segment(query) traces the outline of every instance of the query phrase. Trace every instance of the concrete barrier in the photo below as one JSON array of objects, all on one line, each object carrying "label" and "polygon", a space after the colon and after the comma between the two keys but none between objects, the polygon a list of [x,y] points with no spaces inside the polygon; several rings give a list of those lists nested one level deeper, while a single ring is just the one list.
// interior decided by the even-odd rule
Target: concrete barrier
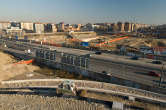
[{"label": "concrete barrier", "polygon": [[[71,80],[72,81],[75,83],[78,88],[83,89],[99,92],[111,93],[118,94],[125,96],[132,96],[137,98],[146,99],[157,101],[162,101],[160,102],[166,103],[166,95],[163,95],[147,91],[139,89],[137,89],[129,87],[122,86],[108,83],[100,82],[89,81],[81,80]],[[2,81],[1,84],[2,86],[13,87],[31,87],[33,86],[34,88],[34,85],[40,87],[56,87],[62,82],[66,80],[70,80],[70,79],[33,79],[31,80],[25,80],[7,81]]]}]

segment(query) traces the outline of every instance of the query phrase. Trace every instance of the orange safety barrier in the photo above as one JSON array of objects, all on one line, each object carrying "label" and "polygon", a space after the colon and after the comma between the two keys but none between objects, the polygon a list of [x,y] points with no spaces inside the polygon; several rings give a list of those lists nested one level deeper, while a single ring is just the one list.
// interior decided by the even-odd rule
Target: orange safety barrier
[{"label": "orange safety barrier", "polygon": [[[58,47],[62,47],[62,45],[61,44],[51,43],[42,41],[42,44],[43,45],[48,45]],[[37,41],[36,41],[33,43],[40,44],[41,44],[41,42]]]},{"label": "orange safety barrier", "polygon": [[[127,35],[126,37],[118,38],[108,41],[110,43],[115,42],[121,40],[129,38],[128,37]],[[98,46],[102,45],[108,42],[102,42],[104,43],[96,44],[96,46]]]},{"label": "orange safety barrier", "polygon": [[14,64],[14,65],[19,64],[28,64],[33,63],[34,59],[30,59],[32,60],[23,61],[25,60],[15,63]]}]

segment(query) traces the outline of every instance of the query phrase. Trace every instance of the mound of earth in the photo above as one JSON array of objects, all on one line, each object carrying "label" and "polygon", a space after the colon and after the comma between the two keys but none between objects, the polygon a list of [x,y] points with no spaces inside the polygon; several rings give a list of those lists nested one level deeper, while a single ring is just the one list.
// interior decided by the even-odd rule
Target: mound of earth
[{"label": "mound of earth", "polygon": [[21,64],[13,64],[18,61],[13,57],[10,55],[6,54],[2,52],[0,52],[0,81],[9,79],[18,75],[28,72],[33,72],[33,71],[38,69],[39,67],[31,65]]}]

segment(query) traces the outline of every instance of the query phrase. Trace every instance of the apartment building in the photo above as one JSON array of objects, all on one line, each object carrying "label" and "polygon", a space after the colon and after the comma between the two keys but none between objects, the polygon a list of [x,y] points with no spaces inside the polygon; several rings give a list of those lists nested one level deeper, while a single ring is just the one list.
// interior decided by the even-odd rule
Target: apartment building
[{"label": "apartment building", "polygon": [[44,24],[40,23],[34,23],[34,32],[39,34],[44,33]]},{"label": "apartment building", "polygon": [[21,22],[21,30],[22,28],[25,32],[29,33],[27,32],[34,32],[34,26],[32,25],[35,25],[31,22]]},{"label": "apartment building", "polygon": [[5,30],[9,28],[10,26],[11,28],[11,23],[7,21],[5,22],[6,21],[1,21],[0,24],[0,30]]}]

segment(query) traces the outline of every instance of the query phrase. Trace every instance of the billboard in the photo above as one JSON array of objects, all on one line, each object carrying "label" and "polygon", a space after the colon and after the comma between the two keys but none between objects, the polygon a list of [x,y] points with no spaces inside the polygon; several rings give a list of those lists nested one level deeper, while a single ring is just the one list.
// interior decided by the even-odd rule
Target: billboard
[{"label": "billboard", "polygon": [[87,42],[81,42],[81,46],[85,46],[85,47],[89,46],[89,43]]}]

